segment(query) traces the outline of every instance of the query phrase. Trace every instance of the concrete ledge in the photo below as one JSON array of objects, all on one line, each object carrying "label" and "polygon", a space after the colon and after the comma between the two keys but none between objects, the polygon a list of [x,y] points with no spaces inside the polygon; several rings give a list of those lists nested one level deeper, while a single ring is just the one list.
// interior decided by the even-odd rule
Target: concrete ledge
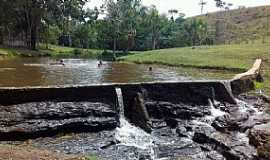
[{"label": "concrete ledge", "polygon": [[162,82],[140,83],[135,83],[125,84],[121,83],[117,84],[106,84],[83,86],[59,86],[37,87],[10,87],[12,88],[2,87],[0,89],[0,105],[8,105],[24,103],[31,102],[54,101],[60,101],[73,102],[82,101],[101,102],[106,103],[112,105],[116,105],[116,96],[115,87],[120,87],[123,91],[123,95],[124,99],[128,99],[132,98],[133,93],[138,91],[142,92],[143,89],[147,91],[150,96],[156,99],[170,100],[172,101],[176,100],[176,99],[185,103],[207,103],[207,98],[214,98],[222,102],[235,103],[234,98],[230,91],[229,81],[183,81],[181,82]]},{"label": "concrete ledge", "polygon": [[242,93],[250,91],[255,89],[255,86],[254,81],[258,81],[261,82],[262,80],[261,74],[260,73],[262,64],[262,60],[260,59],[256,59],[255,63],[253,64],[252,68],[251,68],[246,72],[239,74],[235,75],[231,81],[231,85],[232,91],[234,95],[238,95]]}]

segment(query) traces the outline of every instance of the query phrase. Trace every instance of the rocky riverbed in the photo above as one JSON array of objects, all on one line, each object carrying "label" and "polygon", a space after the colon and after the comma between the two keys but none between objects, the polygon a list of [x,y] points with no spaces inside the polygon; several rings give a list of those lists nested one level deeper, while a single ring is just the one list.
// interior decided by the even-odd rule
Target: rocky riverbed
[{"label": "rocky riverbed", "polygon": [[[147,133],[125,121],[119,122],[119,117],[110,105],[98,103],[75,102],[77,103],[56,102],[31,103],[16,105],[12,105],[1,109],[0,113],[5,116],[18,118],[0,118],[2,144],[19,144],[26,143],[26,141],[17,141],[15,136],[24,133],[25,137],[29,132],[38,133],[52,132],[58,129],[69,129],[69,133],[43,137],[38,136],[30,141],[31,146],[61,153],[82,155],[94,155],[103,159],[124,159],[190,159],[221,160],[225,159],[230,160],[241,160],[266,159],[269,157],[270,129],[269,128],[270,116],[263,111],[269,107],[269,103],[262,98],[255,96],[245,94],[237,97],[237,104],[222,103],[209,99],[209,104],[205,105],[197,105],[185,103],[175,103],[163,101],[156,101],[149,99],[145,99],[144,104],[149,114],[152,128],[152,133]],[[4,141],[3,137],[8,137],[8,140],[15,139],[12,141]],[[77,133],[73,133],[75,128],[77,129]],[[6,136],[9,133],[14,136]]]}]

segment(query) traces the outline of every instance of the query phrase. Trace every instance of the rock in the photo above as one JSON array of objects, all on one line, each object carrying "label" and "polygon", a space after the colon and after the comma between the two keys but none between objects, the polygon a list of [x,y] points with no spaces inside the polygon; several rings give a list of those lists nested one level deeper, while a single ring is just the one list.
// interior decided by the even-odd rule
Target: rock
[{"label": "rock", "polygon": [[251,126],[247,125],[248,126],[242,125],[249,119],[249,115],[248,113],[236,112],[232,114],[227,114],[223,116],[217,117],[212,124],[213,127],[218,130],[223,132],[230,131],[241,131],[243,132],[249,128],[252,128],[252,124]]},{"label": "rock", "polygon": [[255,149],[248,144],[248,140],[245,135],[237,134],[233,135],[223,134],[218,132],[214,132],[209,134],[205,134],[204,132],[195,132],[193,139],[196,142],[200,144],[204,147],[209,150],[214,150],[223,155],[226,159],[235,160],[245,159],[246,160],[252,160],[256,158]]},{"label": "rock", "polygon": [[142,94],[138,92],[136,96],[135,98],[134,96],[134,102],[132,107],[129,112],[133,113],[129,115],[131,115],[130,118],[131,123],[132,123],[141,128],[145,130],[146,132],[151,133],[152,129],[150,118],[147,110],[144,104],[144,99]]},{"label": "rock", "polygon": [[203,117],[206,115],[211,115],[209,106],[204,106],[194,105],[184,104],[178,103],[180,104],[175,104],[168,102],[149,102],[149,101],[145,103],[146,108],[147,106],[148,113],[151,115],[149,116],[158,119],[170,118],[189,119],[194,119],[198,117]]},{"label": "rock", "polygon": [[250,144],[254,145],[257,149],[259,157],[263,159],[266,159],[270,157],[270,121],[269,123],[261,125],[255,126],[254,128],[250,130],[249,135],[250,140]]},{"label": "rock", "polygon": [[36,137],[53,135],[58,133],[90,131],[94,132],[104,130],[110,130],[115,128],[118,124],[116,112],[109,105],[102,103],[80,102],[32,102],[34,103],[29,103],[0,107],[0,140],[15,139],[35,138]]},{"label": "rock", "polygon": [[185,127],[179,127],[176,129],[176,133],[177,132],[179,137],[188,137],[187,130]]},{"label": "rock", "polygon": [[180,158],[189,159],[194,159],[194,158],[202,153],[201,149],[199,145],[189,140],[179,140],[174,143],[168,144],[159,144],[156,150],[157,150],[156,152],[158,159],[163,159],[161,158],[170,159],[182,159]]}]

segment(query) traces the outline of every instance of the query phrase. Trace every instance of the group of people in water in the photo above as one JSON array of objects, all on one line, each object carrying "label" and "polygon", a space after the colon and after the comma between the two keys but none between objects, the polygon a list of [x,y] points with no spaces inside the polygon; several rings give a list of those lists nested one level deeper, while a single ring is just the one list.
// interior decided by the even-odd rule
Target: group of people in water
[{"label": "group of people in water", "polygon": [[[58,60],[54,63],[50,63],[50,65],[58,65],[65,66],[64,60],[63,59],[59,59],[61,60]],[[102,67],[104,64],[101,60],[98,62],[98,68]],[[150,72],[154,70],[153,69],[151,66],[148,68],[148,72],[149,70]]]}]

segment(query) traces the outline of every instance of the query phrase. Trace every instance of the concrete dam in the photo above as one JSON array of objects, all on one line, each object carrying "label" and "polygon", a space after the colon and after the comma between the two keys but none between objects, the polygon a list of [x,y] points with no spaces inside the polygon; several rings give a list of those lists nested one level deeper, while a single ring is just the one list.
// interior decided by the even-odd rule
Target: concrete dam
[{"label": "concrete dam", "polygon": [[[39,147],[59,151],[70,154],[86,153],[93,154],[105,159],[160,159],[165,158],[218,159],[253,159],[257,157],[256,148],[249,144],[246,132],[255,126],[264,122],[263,117],[255,119],[259,112],[255,105],[263,105],[254,100],[251,104],[247,104],[245,100],[249,100],[255,97],[241,94],[254,88],[253,80],[259,75],[260,64],[256,69],[236,77],[231,80],[217,81],[213,80],[197,81],[163,82],[119,84],[106,84],[82,86],[59,86],[37,87],[4,87],[0,88],[0,142],[33,140],[33,144]],[[62,140],[57,143],[58,134],[78,134],[75,139]],[[48,137],[54,137],[55,141],[50,145],[44,144]]]}]

